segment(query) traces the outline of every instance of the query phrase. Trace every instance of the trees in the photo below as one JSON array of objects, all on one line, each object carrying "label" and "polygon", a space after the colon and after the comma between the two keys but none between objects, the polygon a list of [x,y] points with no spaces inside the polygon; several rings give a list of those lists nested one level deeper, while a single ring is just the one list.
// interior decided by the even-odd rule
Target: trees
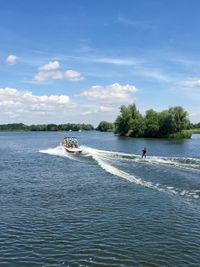
[{"label": "trees", "polygon": [[120,114],[117,118],[115,122],[115,132],[123,136],[142,137],[167,137],[184,138],[190,136],[183,133],[183,130],[188,128],[190,124],[187,112],[180,106],[172,107],[167,110],[161,111],[162,112],[157,112],[152,109],[146,111],[146,115],[143,117],[137,109],[135,104],[127,106],[122,106],[120,109]]},{"label": "trees", "polygon": [[145,122],[145,127],[144,136],[147,137],[157,137],[159,133],[159,127],[160,129],[159,120],[159,114],[155,111],[152,109],[146,111]]},{"label": "trees", "polygon": [[188,114],[187,111],[184,110],[183,107],[179,106],[175,107],[173,107],[169,109],[169,113],[171,116],[171,126],[174,132],[179,132],[185,129],[186,129],[189,124]]},{"label": "trees", "polygon": [[115,133],[117,133],[123,136],[124,135],[125,135],[129,132],[130,128],[131,120],[131,115],[129,107],[127,107],[123,105],[123,106],[120,107],[120,111],[121,115],[118,116],[114,124],[115,126]]},{"label": "trees", "polygon": [[62,124],[56,125],[58,124],[48,124],[30,125],[29,126],[22,124],[24,123],[12,123],[14,124],[10,124],[0,125],[0,132],[1,130],[4,131],[67,131],[71,130],[75,131],[82,130],[94,130],[94,127],[90,124],[71,124],[73,123]]},{"label": "trees", "polygon": [[135,104],[131,105],[129,105],[129,109],[131,114],[130,128],[129,133],[128,135],[134,137],[139,137],[144,135],[145,125],[144,119],[143,117],[137,109]]},{"label": "trees", "polygon": [[159,126],[158,137],[166,137],[173,132],[171,115],[170,115],[168,110],[165,110],[163,111],[158,114],[159,118]]},{"label": "trees", "polygon": [[118,116],[114,124],[115,124],[115,133],[117,133],[121,135],[137,137],[142,136],[144,133],[145,126],[143,117],[142,116],[137,109],[135,104],[131,105],[127,106],[129,107],[123,106],[121,106],[120,111],[121,114]]},{"label": "trees", "polygon": [[172,107],[167,110],[160,112],[159,115],[160,119],[159,124],[160,124],[159,135],[161,137],[167,137],[172,134],[177,133],[179,133],[184,130],[187,129],[190,123],[189,121],[187,112],[180,106],[176,106],[178,107]]},{"label": "trees", "polygon": [[189,128],[191,129],[194,128],[200,128],[200,122],[198,123],[190,123],[189,127],[190,126]]},{"label": "trees", "polygon": [[113,123],[112,123],[105,121],[101,121],[97,127],[96,130],[104,132],[111,131],[113,131],[114,127]]}]

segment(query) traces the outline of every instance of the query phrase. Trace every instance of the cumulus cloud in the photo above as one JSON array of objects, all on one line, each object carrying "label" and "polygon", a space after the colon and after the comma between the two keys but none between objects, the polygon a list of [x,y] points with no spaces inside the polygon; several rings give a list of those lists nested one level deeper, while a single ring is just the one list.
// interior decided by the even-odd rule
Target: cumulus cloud
[{"label": "cumulus cloud", "polygon": [[57,61],[50,61],[50,62],[40,67],[39,70],[45,71],[58,69],[60,67],[60,63]]},{"label": "cumulus cloud", "polygon": [[19,117],[23,119],[28,117],[30,118],[34,117],[39,119],[39,115],[43,115],[48,118],[50,116],[57,114],[58,117],[62,114],[65,114],[71,110],[74,110],[75,104],[71,102],[70,97],[66,95],[46,95],[38,96],[40,95],[35,95],[30,91],[26,91],[18,90],[14,88],[0,88],[0,103],[1,115],[8,119],[10,118]]},{"label": "cumulus cloud", "polygon": [[122,86],[114,84],[104,87],[104,90],[108,89],[108,95],[110,90],[114,88],[115,92],[117,91],[116,87],[124,87],[122,95],[127,93],[127,97],[121,97],[117,96],[117,98],[107,101],[105,97],[104,99],[99,101],[99,97],[95,97],[93,103],[85,101],[77,103],[71,101],[70,97],[66,95],[39,95],[29,91],[19,90],[15,88],[0,88],[0,110],[1,114],[0,119],[0,123],[22,122],[26,124],[53,123],[57,124],[70,122],[74,123],[78,123],[82,122],[86,123],[90,123],[98,125],[99,121],[105,118],[105,120],[114,121],[118,110],[119,104],[123,104],[124,102],[120,102],[119,99],[124,99],[128,102],[132,101],[131,94],[136,91],[135,87],[127,85]]},{"label": "cumulus cloud", "polygon": [[63,73],[60,71],[47,71],[49,72],[43,71],[41,71],[37,73],[34,77],[34,81],[38,82],[42,82],[48,79],[62,79],[63,77]]},{"label": "cumulus cloud", "polygon": [[10,55],[6,58],[6,62],[11,65],[13,65],[17,63],[17,56],[15,55]]},{"label": "cumulus cloud", "polygon": [[78,72],[73,70],[67,70],[65,73],[65,77],[72,81],[79,81],[84,79],[85,78],[81,75],[82,74]]},{"label": "cumulus cloud", "polygon": [[49,63],[39,67],[39,71],[35,76],[34,75],[33,82],[37,83],[41,83],[46,81],[48,80],[52,80],[63,79],[65,78],[71,81],[79,81],[84,79],[83,75],[77,71],[73,70],[69,70],[65,71],[58,70],[60,66],[59,62],[57,61],[50,61]]},{"label": "cumulus cloud", "polygon": [[99,85],[93,86],[87,89],[80,94],[81,96],[85,96],[86,97],[90,100],[96,101],[102,103],[108,103],[112,104],[117,103],[124,103],[129,102],[134,100],[134,98],[133,94],[135,94],[138,90],[135,86],[127,84],[125,85],[121,85],[117,83],[116,83],[106,86],[101,86]]}]

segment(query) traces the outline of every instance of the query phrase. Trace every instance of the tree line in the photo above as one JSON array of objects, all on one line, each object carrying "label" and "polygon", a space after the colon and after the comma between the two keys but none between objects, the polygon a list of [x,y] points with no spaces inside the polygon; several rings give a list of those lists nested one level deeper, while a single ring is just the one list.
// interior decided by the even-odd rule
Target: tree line
[{"label": "tree line", "polygon": [[158,112],[152,109],[147,110],[144,116],[140,113],[135,104],[127,106],[121,106],[120,111],[120,115],[116,119],[115,124],[114,122],[115,128],[115,133],[123,136],[159,138],[163,137],[180,138],[191,138],[191,132],[185,131],[183,130],[189,129],[191,124],[188,118],[188,114],[183,107],[179,106],[169,108],[169,109]]},{"label": "tree line", "polygon": [[169,108],[169,109],[158,112],[152,109],[147,110],[144,116],[140,113],[135,104],[126,106],[124,105],[120,107],[120,113],[117,117],[114,123],[110,123],[105,121],[100,122],[99,127],[98,125],[97,130],[104,131],[112,131],[116,134],[118,134],[121,136],[138,137],[161,138],[190,138],[193,132],[187,130],[190,129],[200,127],[200,123],[198,124],[192,124],[189,120],[187,111],[185,111],[183,107],[179,106]]},{"label": "tree line", "polygon": [[75,124],[71,123],[63,124],[56,125],[58,124],[46,124],[30,125],[26,125],[22,123],[13,123],[9,124],[6,124],[0,125],[0,131],[68,131],[73,130],[71,131],[88,130],[94,130],[94,127],[90,124]]}]

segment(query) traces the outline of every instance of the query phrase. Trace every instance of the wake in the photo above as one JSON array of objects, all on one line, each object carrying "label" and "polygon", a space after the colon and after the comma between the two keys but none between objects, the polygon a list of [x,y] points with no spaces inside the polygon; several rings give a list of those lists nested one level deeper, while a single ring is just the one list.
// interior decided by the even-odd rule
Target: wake
[{"label": "wake", "polygon": [[[105,157],[101,157],[101,155],[102,151],[100,150],[93,149],[88,147],[83,147],[83,151],[87,154],[85,155],[89,154],[95,160],[96,160],[99,165],[106,171],[114,175],[125,179],[129,181],[130,182],[140,185],[150,188],[155,189],[161,191],[163,191],[163,189],[158,187],[158,185],[154,185],[152,182],[148,182],[129,174],[127,172],[120,170],[120,169],[113,166],[107,162],[106,161]],[[106,151],[102,152],[105,153],[105,152]],[[110,153],[109,151],[108,153]]]},{"label": "wake", "polygon": [[38,151],[41,153],[67,158],[71,160],[76,160],[81,162],[85,162],[83,158],[93,158],[97,162],[99,166],[107,172],[115,176],[125,179],[130,182],[144,187],[156,190],[161,192],[165,192],[173,194],[177,194],[182,196],[191,197],[197,199],[200,197],[200,190],[196,189],[183,189],[165,185],[157,183],[151,181],[147,181],[135,175],[131,174],[126,171],[122,170],[117,164],[125,162],[129,163],[135,163],[135,166],[143,165],[159,166],[163,166],[178,169],[184,171],[197,173],[200,172],[200,159],[196,158],[167,157],[149,156],[145,159],[141,159],[140,155],[109,151],[101,150],[96,149],[85,146],[81,146],[82,152],[81,156],[74,155],[67,152],[65,150],[61,145],[57,147]]},{"label": "wake", "polygon": [[105,159],[113,159],[126,161],[139,163],[144,164],[157,165],[164,166],[173,167],[177,169],[184,169],[184,170],[200,172],[200,159],[196,158],[173,157],[152,156],[148,156],[147,158],[142,159],[140,155],[132,154],[117,152],[107,151],[94,149],[87,147],[83,147],[84,148],[83,150],[87,151],[92,154],[97,154],[101,157]]},{"label": "wake", "polygon": [[165,192],[173,194],[177,194],[181,196],[191,197],[197,199],[200,197],[200,189],[189,189],[191,190],[186,189],[176,188],[172,186],[168,186],[158,183],[154,183],[150,181],[147,181],[127,172],[124,171],[117,167],[113,166],[113,163],[125,161],[132,163],[141,164],[145,164],[165,166],[186,171],[193,172],[200,172],[200,159],[196,158],[191,158],[169,157],[163,157],[149,156],[145,159],[141,159],[140,155],[124,153],[108,151],[101,150],[90,148],[91,147],[82,146],[83,151],[86,155],[90,155],[105,171],[114,175],[125,179],[131,182],[141,186],[149,188],[154,189],[161,192]]},{"label": "wake", "polygon": [[64,146],[59,145],[61,146],[58,146],[54,148],[50,148],[42,150],[39,150],[40,153],[42,153],[50,155],[57,156],[65,158],[69,158],[69,159],[78,161],[78,158],[73,155],[74,154],[67,153],[63,147]]}]

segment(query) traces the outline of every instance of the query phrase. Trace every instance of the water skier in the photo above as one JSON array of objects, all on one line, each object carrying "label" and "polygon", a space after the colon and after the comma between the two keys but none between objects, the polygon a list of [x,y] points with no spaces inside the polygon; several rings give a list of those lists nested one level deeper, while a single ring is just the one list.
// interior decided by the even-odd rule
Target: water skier
[{"label": "water skier", "polygon": [[142,158],[145,157],[146,159],[147,150],[145,146],[144,149],[142,151]]}]

